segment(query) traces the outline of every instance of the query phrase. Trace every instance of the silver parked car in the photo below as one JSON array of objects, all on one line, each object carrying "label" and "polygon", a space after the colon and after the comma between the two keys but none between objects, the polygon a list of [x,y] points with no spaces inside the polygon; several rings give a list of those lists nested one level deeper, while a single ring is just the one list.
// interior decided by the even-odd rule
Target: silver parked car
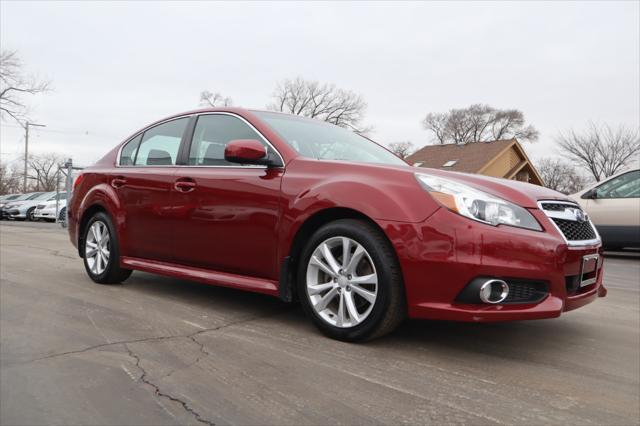
[{"label": "silver parked car", "polygon": [[26,198],[20,198],[6,204],[2,209],[2,214],[3,218],[22,220],[35,220],[33,215],[38,204],[56,195],[56,192],[35,192],[37,193],[25,194]]}]

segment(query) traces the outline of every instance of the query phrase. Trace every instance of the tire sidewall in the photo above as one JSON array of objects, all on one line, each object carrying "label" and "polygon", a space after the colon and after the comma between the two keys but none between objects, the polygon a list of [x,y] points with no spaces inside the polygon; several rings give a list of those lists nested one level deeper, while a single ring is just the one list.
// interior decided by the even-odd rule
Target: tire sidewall
[{"label": "tire sidewall", "polygon": [[[105,283],[114,267],[114,262],[118,261],[119,257],[117,236],[112,223],[108,215],[102,212],[98,212],[87,223],[83,232],[83,262],[87,273],[92,280],[98,283]],[[107,264],[107,266],[101,274],[94,274],[89,267],[86,256],[86,245],[87,237],[90,227],[97,221],[104,223],[109,232],[110,244],[110,255]]]},{"label": "tire sidewall", "polygon": [[[305,312],[322,332],[333,338],[346,341],[364,340],[376,331],[377,327],[383,320],[391,300],[391,285],[394,285],[390,266],[391,262],[396,262],[395,258],[391,259],[387,258],[384,247],[380,247],[380,243],[371,233],[370,226],[356,226],[357,221],[349,220],[340,220],[328,224],[319,229],[310,239],[303,251],[298,265],[297,278],[297,288],[300,302]],[[377,296],[372,310],[368,316],[362,323],[350,328],[340,328],[327,323],[313,308],[307,292],[306,274],[309,260],[312,254],[319,244],[328,239],[337,236],[349,237],[363,246],[369,254],[374,264],[378,278]]]}]

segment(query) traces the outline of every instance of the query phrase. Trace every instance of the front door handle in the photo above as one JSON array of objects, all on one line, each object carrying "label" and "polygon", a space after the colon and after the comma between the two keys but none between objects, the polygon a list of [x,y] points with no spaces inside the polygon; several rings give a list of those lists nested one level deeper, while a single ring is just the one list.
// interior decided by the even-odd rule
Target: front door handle
[{"label": "front door handle", "polygon": [[112,178],[111,185],[112,187],[117,189],[120,188],[125,185],[127,181],[122,177],[117,177],[113,179]]},{"label": "front door handle", "polygon": [[196,184],[194,181],[188,180],[179,180],[175,182],[174,187],[177,191],[184,192],[188,192],[192,191],[196,188]]}]

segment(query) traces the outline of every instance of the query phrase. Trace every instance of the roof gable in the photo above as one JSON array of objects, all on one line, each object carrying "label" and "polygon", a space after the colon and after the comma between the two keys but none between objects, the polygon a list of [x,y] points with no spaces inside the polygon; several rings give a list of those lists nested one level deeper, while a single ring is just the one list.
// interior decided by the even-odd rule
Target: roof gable
[{"label": "roof gable", "polygon": [[[478,142],[461,145],[453,144],[427,145],[405,159],[411,164],[422,163],[420,167],[438,168],[455,171],[473,173],[477,173],[505,150],[517,143],[515,139],[509,140],[502,140],[490,142]],[[443,165],[455,161],[449,168]]]}]

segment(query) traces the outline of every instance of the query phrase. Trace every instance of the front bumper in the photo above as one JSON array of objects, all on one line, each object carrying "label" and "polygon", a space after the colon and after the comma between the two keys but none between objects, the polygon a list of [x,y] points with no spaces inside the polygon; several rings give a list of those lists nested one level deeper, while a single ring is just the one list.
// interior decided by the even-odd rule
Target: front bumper
[{"label": "front bumper", "polygon": [[7,218],[8,219],[25,219],[26,217],[26,213],[22,212],[18,209],[6,209],[8,210],[3,209],[1,214],[3,219]]},{"label": "front bumper", "polygon": [[34,212],[34,216],[35,218],[44,219],[56,219],[56,213],[55,209],[41,209],[39,210],[35,210]]},{"label": "front bumper", "polygon": [[[606,290],[603,284],[603,272],[602,261],[598,264],[595,283],[584,287],[570,295],[567,288],[567,278],[580,274],[583,256],[596,253],[602,254],[601,243],[571,248],[540,210],[530,210],[546,230],[539,232],[506,226],[495,227],[470,220],[444,209],[440,209],[423,223],[413,224],[379,221],[395,248],[403,271],[409,316],[415,318],[480,322],[551,318],[560,316],[562,312],[578,308],[606,295]],[[467,284],[477,277],[491,277],[503,279],[526,279],[546,282],[549,294],[538,303],[508,304],[463,304],[455,302],[457,297]]]}]

